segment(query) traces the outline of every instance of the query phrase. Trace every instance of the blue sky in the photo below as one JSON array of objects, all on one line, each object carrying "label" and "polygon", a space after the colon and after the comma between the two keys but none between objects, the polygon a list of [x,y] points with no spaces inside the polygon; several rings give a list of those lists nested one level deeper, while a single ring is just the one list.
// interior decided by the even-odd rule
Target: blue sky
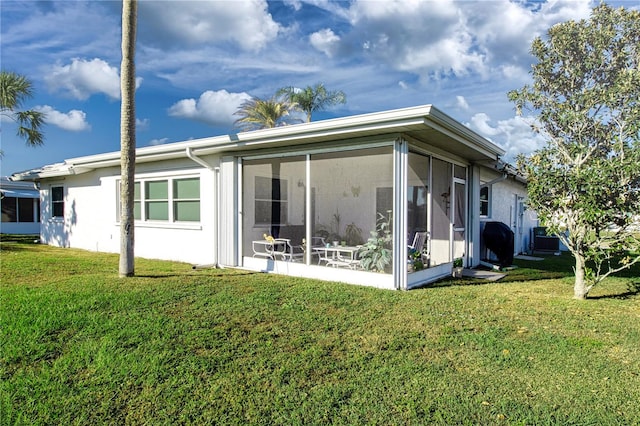
[{"label": "blue sky", "polygon": [[[317,120],[431,103],[505,149],[508,161],[518,153],[528,153],[543,142],[530,132],[526,117],[517,117],[505,93],[529,83],[532,59],[528,52],[531,41],[557,22],[586,18],[598,2],[589,0],[525,1],[492,0],[368,1],[286,0],[273,3],[261,0],[208,1],[140,0],[136,61],[138,84],[136,95],[138,147],[168,143],[235,132],[233,114],[244,100],[252,96],[269,97],[282,86],[303,87],[321,82],[329,89],[345,91],[347,103],[313,116]],[[35,95],[22,106],[46,112],[45,146],[31,149],[15,136],[15,125],[3,118],[1,174],[6,175],[75,157],[119,150],[120,93],[119,88],[121,3],[116,1],[1,1],[1,69],[22,73],[34,83]],[[609,1],[612,6],[638,7],[638,1]]]}]

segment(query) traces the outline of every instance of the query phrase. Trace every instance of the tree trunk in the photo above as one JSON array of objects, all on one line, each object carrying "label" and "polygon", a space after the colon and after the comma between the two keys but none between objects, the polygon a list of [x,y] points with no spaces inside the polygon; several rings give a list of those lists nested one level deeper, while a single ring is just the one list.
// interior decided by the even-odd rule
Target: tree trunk
[{"label": "tree trunk", "polygon": [[585,300],[589,290],[585,282],[585,260],[581,255],[575,254],[575,271],[574,294],[574,299]]},{"label": "tree trunk", "polygon": [[122,12],[122,51],[121,74],[121,174],[120,197],[121,204],[120,225],[120,252],[119,277],[129,277],[134,275],[134,200],[135,156],[136,141],[135,128],[135,54],[137,7],[137,0],[124,0]]}]

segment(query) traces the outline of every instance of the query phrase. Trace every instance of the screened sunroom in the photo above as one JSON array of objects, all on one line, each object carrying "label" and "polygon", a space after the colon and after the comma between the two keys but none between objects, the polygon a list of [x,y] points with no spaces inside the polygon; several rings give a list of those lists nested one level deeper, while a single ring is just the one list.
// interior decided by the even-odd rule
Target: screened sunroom
[{"label": "screened sunroom", "polygon": [[245,268],[394,289],[409,289],[450,274],[455,261],[466,266],[473,264],[473,222],[477,222],[478,196],[473,190],[472,179],[477,160],[487,154],[468,156],[473,150],[473,143],[463,143],[449,131],[441,128],[436,131],[423,121],[417,128],[423,131],[389,134],[317,144],[308,143],[245,154],[237,157],[239,230],[239,265]]}]

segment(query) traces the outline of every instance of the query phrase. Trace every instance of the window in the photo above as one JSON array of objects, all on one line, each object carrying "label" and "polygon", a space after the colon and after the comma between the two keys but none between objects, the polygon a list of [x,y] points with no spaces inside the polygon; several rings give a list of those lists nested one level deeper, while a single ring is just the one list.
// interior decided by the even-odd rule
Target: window
[{"label": "window", "polygon": [[177,179],[173,181],[173,197],[174,219],[176,221],[200,221],[200,183],[198,178],[189,178],[187,179]]},{"label": "window", "polygon": [[30,198],[17,198],[18,210],[18,222],[34,222],[34,199]]},{"label": "window", "polygon": [[60,186],[56,187],[51,187],[51,205],[52,217],[57,217],[61,218],[64,217],[64,188]]},{"label": "window", "polygon": [[[174,178],[159,180],[143,180],[134,182],[134,219],[141,221],[189,222],[200,222],[200,179],[196,177],[188,178]],[[120,205],[116,215],[120,216]],[[118,182],[118,191],[120,188],[120,182]],[[120,198],[118,194],[118,203]]]},{"label": "window", "polygon": [[274,177],[267,177],[255,176],[255,225],[287,224],[288,220],[288,184],[287,180]]},{"label": "window", "polygon": [[35,198],[4,197],[1,202],[2,206],[2,222],[11,222],[28,223],[39,222],[39,199]]},{"label": "window", "polygon": [[489,216],[490,212],[490,190],[489,186],[483,186],[480,190],[480,216]]},{"label": "window", "polygon": [[169,220],[168,180],[163,180],[161,181],[149,181],[145,183],[145,217],[149,220],[162,220],[166,221]]},{"label": "window", "polygon": [[13,197],[3,197],[1,201],[2,218],[2,222],[17,222],[18,215],[17,214],[17,198]]},{"label": "window", "polygon": [[136,220],[140,220],[142,219],[141,204],[142,206],[141,197],[141,187],[140,182],[135,182],[134,185],[134,219]]}]

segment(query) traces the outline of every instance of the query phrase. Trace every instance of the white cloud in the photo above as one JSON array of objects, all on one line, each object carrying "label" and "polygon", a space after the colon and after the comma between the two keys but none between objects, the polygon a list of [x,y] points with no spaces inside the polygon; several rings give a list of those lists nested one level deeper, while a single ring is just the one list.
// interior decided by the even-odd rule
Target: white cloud
[{"label": "white cloud", "polygon": [[499,145],[506,151],[504,158],[508,161],[513,161],[518,154],[528,154],[544,146],[545,140],[541,135],[537,134],[531,129],[531,125],[534,121],[534,117],[515,116],[506,120],[500,120],[494,125],[491,124],[491,118],[485,113],[478,113],[471,118],[471,122],[466,124],[471,128]]},{"label": "white cloud", "polygon": [[150,121],[148,118],[142,119],[136,118],[136,129],[139,130],[148,130],[150,125]]},{"label": "white cloud", "polygon": [[433,2],[393,0],[382,2],[360,1],[354,2],[350,10],[353,29],[351,33],[343,38],[353,45],[362,46],[366,54],[385,61],[397,69],[421,74],[428,73],[465,75],[471,72],[485,72],[484,56],[474,45],[473,35],[467,27],[460,5],[450,0]]},{"label": "white cloud", "polygon": [[92,128],[86,120],[86,113],[79,110],[71,110],[66,113],[61,112],[48,105],[34,107],[34,109],[45,114],[44,122],[51,124],[68,131],[77,132],[89,130]]},{"label": "white cloud", "polygon": [[[70,65],[54,65],[51,69],[49,74],[45,78],[50,90],[67,92],[72,97],[81,100],[86,100],[92,95],[98,93],[102,93],[113,99],[120,99],[120,79],[118,68],[111,66],[103,60],[96,58],[89,60],[74,58]],[[140,86],[142,79],[137,77],[136,82],[136,88]]]},{"label": "white cloud", "polygon": [[591,0],[554,1],[542,2],[536,10],[532,10],[529,3],[504,0],[487,2],[472,2],[465,4],[466,7],[460,9],[465,15],[468,29],[475,39],[479,49],[495,64],[501,63],[525,65],[529,58],[529,49],[531,42],[535,37],[544,35],[548,28],[557,23],[569,20],[578,20],[589,16],[592,4]]},{"label": "white cloud", "polygon": [[461,109],[464,110],[468,110],[469,108],[469,106],[464,96],[462,96],[458,95],[457,97],[456,95],[456,106]]},{"label": "white cloud", "polygon": [[268,6],[266,0],[228,1],[143,1],[139,3],[139,36],[141,41],[151,45],[176,47],[209,44],[225,41],[232,41],[245,50],[257,51],[263,48],[277,37],[280,27],[273,19],[268,10]]},{"label": "white cloud", "polygon": [[340,40],[340,37],[335,34],[331,29],[324,29],[310,35],[310,42],[313,47],[319,51],[323,52],[329,57],[333,56]]},{"label": "white cloud", "polygon": [[[341,37],[330,46],[335,57],[339,54],[349,58],[359,55],[387,64],[394,69],[419,75],[423,79],[438,79],[444,76],[467,76],[475,74],[483,79],[489,79],[497,73],[510,77],[527,78],[526,72],[531,61],[529,48],[534,37],[544,34],[555,23],[589,17],[591,0],[553,1],[538,3],[511,0],[471,1],[442,0],[436,1],[400,0],[373,1],[365,0],[354,0],[347,11],[352,28],[341,31]],[[342,17],[342,11],[335,11],[336,17]]]},{"label": "white cloud", "polygon": [[168,112],[170,116],[192,119],[212,125],[232,125],[236,118],[233,115],[244,101],[252,97],[246,93],[230,93],[224,90],[218,91],[207,91],[201,94],[198,100],[192,98],[180,100],[169,108]]}]

